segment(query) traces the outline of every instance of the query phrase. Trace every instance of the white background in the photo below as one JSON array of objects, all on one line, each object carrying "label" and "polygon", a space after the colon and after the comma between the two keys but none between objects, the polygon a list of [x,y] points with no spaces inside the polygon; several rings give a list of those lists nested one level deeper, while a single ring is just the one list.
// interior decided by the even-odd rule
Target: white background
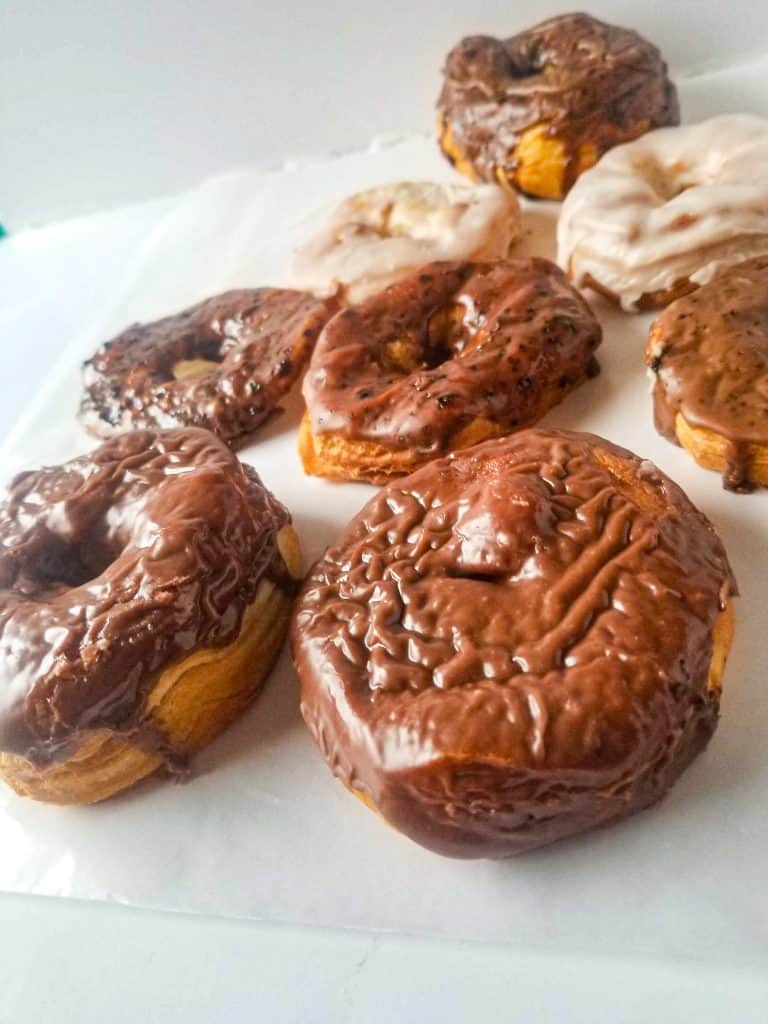
[{"label": "white background", "polygon": [[[16,227],[189,187],[206,175],[244,161],[280,162],[287,157],[362,146],[375,134],[431,131],[443,55],[462,35],[473,33],[509,34],[545,16],[578,8],[576,3],[545,0],[157,0],[1,0],[0,11],[0,221]],[[661,47],[672,68],[685,73],[740,57],[765,55],[768,36],[768,3],[761,0],[591,0],[588,11],[644,32]]]},{"label": "white background", "polygon": [[[464,31],[506,32],[570,5],[521,3],[473,4],[329,2],[325,4],[156,3],[6,2],[0,9],[0,219],[12,227],[177,190],[212,172],[244,160],[280,161],[287,156],[362,145],[376,132],[429,131],[442,54]],[[768,984],[755,970],[578,956],[559,963],[542,954],[330,932],[301,933],[288,929],[130,911],[95,905],[6,897],[0,900],[0,1020],[155,1021],[429,1021],[434,1020],[587,1021],[764,1020]],[[163,207],[160,203],[130,217],[30,234],[6,261],[0,244],[0,286],[29,304],[30,336],[51,338],[30,352],[4,332],[0,355],[0,423],[5,430],[22,403],[15,380],[21,356],[30,376],[43,375],[58,346],[86,319],[120,270],[122,252],[132,249]],[[756,54],[768,36],[768,6],[764,3],[594,3],[589,9],[648,32],[679,70]]]}]

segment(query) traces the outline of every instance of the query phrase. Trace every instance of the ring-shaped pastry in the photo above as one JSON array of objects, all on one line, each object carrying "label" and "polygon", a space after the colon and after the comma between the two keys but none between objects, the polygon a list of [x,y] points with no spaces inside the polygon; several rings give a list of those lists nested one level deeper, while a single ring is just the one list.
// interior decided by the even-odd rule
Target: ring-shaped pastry
[{"label": "ring-shaped pastry", "polygon": [[308,410],[300,427],[299,449],[306,472],[338,479],[359,479],[377,482],[406,473],[434,457],[532,424],[598,369],[594,353],[601,340],[601,327],[587,304],[553,263],[535,258],[482,263],[439,263],[426,266],[374,296],[337,314],[322,332],[302,387]]},{"label": "ring-shaped pastry", "polygon": [[577,182],[562,206],[557,228],[558,261],[578,287],[591,287],[619,303],[627,312],[661,307],[713,279],[717,273],[747,259],[768,253],[768,119],[742,114],[719,116],[695,125],[659,129],[609,152]]},{"label": "ring-shaped pastry", "polygon": [[580,174],[595,163],[604,151],[654,128],[679,123],[677,94],[658,49],[633,31],[609,25],[584,14],[568,14],[551,19],[505,40],[479,35],[463,39],[447,57],[438,109],[438,138],[443,153],[458,170],[474,180],[490,181],[535,197],[560,199],[567,193]]},{"label": "ring-shaped pastry", "polygon": [[308,574],[293,618],[292,643],[301,684],[303,717],[334,775],[399,830],[435,852],[460,857],[505,857],[613,821],[658,801],[705,745],[715,729],[724,664],[731,640],[734,584],[722,546],[710,524],[675,484],[646,461],[593,435],[531,429],[436,461],[377,493]]},{"label": "ring-shaped pastry", "polygon": [[348,197],[331,212],[321,230],[296,252],[293,263],[292,280],[295,285],[323,296],[336,294],[345,303],[355,303],[383,288],[423,264],[443,260],[491,260],[505,257],[522,232],[520,209],[515,196],[493,185],[478,186],[404,181],[376,187]]},{"label": "ring-shaped pastry", "polygon": [[83,367],[85,393],[79,415],[88,432],[104,438],[124,430],[196,426],[211,430],[233,447],[238,445],[277,411],[280,403],[304,369],[321,328],[336,307],[333,302],[323,303],[306,293],[284,289],[233,290],[208,299],[180,313],[149,324],[135,324],[101,347]]},{"label": "ring-shaped pastry", "polygon": [[261,485],[258,476],[207,430],[187,429],[152,432],[128,432],[63,465],[19,475],[0,509],[0,775],[20,794],[55,803],[89,803],[104,799],[163,767],[174,773],[184,769],[188,759],[237,717],[259,689],[282,644],[299,570],[298,544],[287,510]]}]

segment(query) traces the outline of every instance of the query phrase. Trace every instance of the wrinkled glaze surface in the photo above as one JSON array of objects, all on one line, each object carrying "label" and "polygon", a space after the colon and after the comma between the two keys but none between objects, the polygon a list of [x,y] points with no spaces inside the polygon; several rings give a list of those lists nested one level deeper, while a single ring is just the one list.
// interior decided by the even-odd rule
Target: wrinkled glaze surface
[{"label": "wrinkled glaze surface", "polygon": [[[177,314],[149,324],[135,324],[101,347],[84,365],[85,396],[79,414],[86,428],[99,436],[110,436],[119,431],[136,428],[206,427],[231,444],[257,428],[271,415],[304,368],[320,330],[334,308],[303,292],[269,288],[225,292]],[[214,363],[199,375],[177,380],[173,372],[179,362],[201,360]]]},{"label": "wrinkled glaze surface", "polygon": [[661,796],[714,732],[719,693],[706,687],[715,620],[735,587],[723,549],[711,526],[673,482],[650,464],[592,435],[530,430],[441,459],[380,490],[309,573],[295,611],[292,634],[305,720],[335,775],[369,799],[391,823],[428,848],[448,855],[502,857],[590,828],[648,805]]},{"label": "wrinkled glaze surface", "polygon": [[692,294],[672,303],[655,321],[648,361],[655,374],[654,399],[656,426],[660,433],[676,441],[675,416],[679,411],[690,425],[711,430],[730,441],[732,451],[725,477],[726,485],[737,490],[747,485],[737,469],[746,467],[745,451],[751,445],[768,446],[768,256],[739,264]]},{"label": "wrinkled glaze surface", "polygon": [[606,24],[584,14],[570,14],[550,19],[505,41],[486,36],[465,37],[447,56],[438,109],[450,128],[453,139],[483,180],[495,181],[497,167],[512,176],[516,168],[511,156],[525,130],[541,124],[566,143],[571,166],[566,171],[566,190],[575,178],[579,143],[594,141],[598,145],[606,123],[621,129],[638,125],[649,128],[679,123],[679,112],[675,87],[667,78],[666,67],[657,48],[632,31]]},{"label": "wrinkled glaze surface", "polygon": [[625,309],[632,310],[647,295],[673,289],[682,282],[702,285],[733,264],[768,252],[768,119],[751,115],[726,114],[692,125],[659,129],[611,150],[580,178],[563,203],[557,226],[558,262],[580,288],[593,282],[617,298]]},{"label": "wrinkled glaze surface", "polygon": [[[223,646],[237,637],[243,613],[263,577],[287,588],[292,586],[276,544],[276,532],[290,520],[287,512],[262,485],[254,471],[240,464],[226,446],[206,430],[186,430],[126,432],[89,454],[60,466],[19,474],[0,508],[0,750],[41,762],[67,754],[67,744],[83,730],[101,727],[130,730],[148,691],[162,670],[200,646]],[[151,744],[162,738],[139,737]]]},{"label": "wrinkled glaze surface", "polygon": [[314,434],[330,432],[396,449],[410,448],[426,455],[448,451],[454,435],[479,416],[510,430],[530,424],[598,368],[592,354],[601,341],[601,327],[584,300],[552,262],[537,258],[483,263],[437,263],[428,265],[377,295],[336,315],[322,332],[302,387]]}]

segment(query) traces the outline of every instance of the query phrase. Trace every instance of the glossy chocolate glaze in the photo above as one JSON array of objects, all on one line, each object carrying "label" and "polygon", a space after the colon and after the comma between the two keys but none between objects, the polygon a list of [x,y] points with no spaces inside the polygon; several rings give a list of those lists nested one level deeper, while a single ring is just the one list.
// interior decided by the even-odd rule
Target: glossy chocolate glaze
[{"label": "glossy chocolate glaze", "polygon": [[611,145],[611,134],[637,126],[637,132],[680,122],[676,89],[667,77],[667,68],[657,48],[633,31],[609,25],[582,13],[558,16],[505,40],[484,36],[465,37],[448,55],[444,70],[444,82],[437,106],[456,144],[483,180],[496,181],[499,167],[512,179],[516,169],[512,154],[524,132],[541,123],[566,144],[569,165],[566,169],[566,192],[575,179],[579,144],[590,141],[602,151]]},{"label": "glossy chocolate glaze", "polygon": [[[99,446],[95,451],[63,465],[22,474],[15,479],[0,510],[0,751],[20,755],[39,763],[66,756],[82,731],[102,728],[135,734],[147,694],[162,671],[197,648],[224,646],[237,637],[243,613],[264,577],[287,589],[293,586],[277,547],[276,532],[291,519],[250,468],[242,465],[223,443],[203,429],[128,432]],[[162,750],[171,769],[179,760],[152,731],[141,730],[137,741]]]},{"label": "glossy chocolate glaze", "polygon": [[428,457],[448,451],[456,434],[476,418],[486,418],[507,431],[532,423],[597,369],[593,354],[601,340],[601,327],[584,299],[568,282],[563,272],[547,260],[535,258],[482,263],[464,262],[430,264],[375,296],[334,316],[320,336],[303,387],[314,434],[335,433],[346,438],[371,441],[395,450],[409,447]]},{"label": "glossy chocolate glaze", "polygon": [[715,432],[729,442],[730,451],[724,475],[724,485],[731,490],[750,490],[748,475],[751,445],[768,446],[768,257],[759,257],[734,266],[701,288],[669,305],[654,323],[646,360],[655,374],[654,392],[655,423],[660,433],[676,442],[675,419],[678,411],[690,425]]},{"label": "glossy chocolate glaze", "polygon": [[735,588],[725,553],[711,525],[675,484],[649,463],[593,435],[531,429],[439,460],[380,490],[311,570],[295,609],[292,637],[306,723],[335,775],[367,799],[398,829],[438,853],[464,857],[506,857],[632,813],[656,801],[707,742],[717,723],[719,694],[707,686],[715,621]]},{"label": "glossy chocolate glaze", "polygon": [[[149,324],[135,324],[104,345],[84,365],[85,394],[79,415],[87,429],[99,436],[108,436],[125,429],[188,426],[209,428],[228,443],[237,443],[271,416],[304,368],[321,328],[335,307],[334,301],[322,302],[305,292],[269,288],[225,292],[177,314]],[[201,374],[176,380],[173,372],[178,362],[200,360],[212,363]]]}]

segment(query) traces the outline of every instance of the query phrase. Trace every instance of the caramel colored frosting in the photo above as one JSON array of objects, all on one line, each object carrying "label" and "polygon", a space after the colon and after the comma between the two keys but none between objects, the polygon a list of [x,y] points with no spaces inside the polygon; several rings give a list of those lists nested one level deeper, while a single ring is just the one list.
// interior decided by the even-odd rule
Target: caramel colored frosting
[{"label": "caramel colored frosting", "polygon": [[85,395],[79,413],[84,424],[94,435],[105,436],[133,428],[203,427],[212,431],[229,443],[237,443],[271,416],[305,366],[321,328],[335,307],[306,293],[283,289],[266,288],[228,292],[211,298],[176,315],[151,323],[134,325],[103,345],[84,366]]},{"label": "caramel colored frosting", "polygon": [[564,201],[558,223],[558,261],[578,287],[593,283],[615,296],[626,310],[634,310],[646,295],[670,291],[683,284],[703,285],[725,269],[748,258],[768,253],[768,119],[744,114],[722,115],[697,124],[660,129],[612,150],[581,177]]},{"label": "caramel colored frosting", "polygon": [[[101,728],[131,732],[147,694],[162,671],[197,648],[224,646],[237,636],[243,614],[263,577],[287,589],[292,584],[277,547],[277,531],[291,520],[287,512],[262,485],[257,476],[207,430],[131,431],[64,465],[23,473],[15,479],[0,510],[0,751],[20,755],[39,763],[67,755],[81,731]],[[162,748],[163,737],[146,735],[136,740]]]},{"label": "caramel colored frosting", "polygon": [[504,857],[624,816],[657,800],[707,742],[717,724],[718,690],[707,686],[715,622],[735,589],[725,553],[713,529],[675,484],[652,465],[596,436],[531,429],[439,460],[378,492],[309,573],[296,608],[292,636],[305,720],[334,774],[373,804],[389,822],[425,846],[446,855]]},{"label": "caramel colored frosting", "polygon": [[357,302],[388,285],[420,265],[439,260],[485,260],[507,257],[511,245],[522,232],[519,204],[515,196],[494,185],[477,186],[404,181],[375,187],[348,197],[332,211],[322,229],[296,252],[292,269],[292,282],[319,295],[331,295],[341,288],[347,302]]},{"label": "caramel colored frosting", "polygon": [[579,144],[592,141],[600,148],[607,128],[620,131],[636,127],[640,131],[680,121],[675,86],[667,79],[666,66],[657,48],[633,31],[606,24],[583,13],[558,16],[505,40],[484,36],[465,37],[447,56],[438,108],[459,151],[468,159],[481,179],[496,182],[499,168],[511,179],[516,171],[513,153],[526,130],[544,124],[550,133],[567,143],[573,167],[566,176],[567,186],[574,181]]},{"label": "caramel colored frosting", "polygon": [[587,304],[552,262],[536,258],[483,263],[432,263],[362,303],[339,312],[322,332],[302,387],[314,434],[335,433],[348,438],[371,441],[392,449],[412,449],[423,455],[435,455],[450,450],[451,439],[478,416],[510,430],[530,424],[597,369],[593,354],[601,339],[601,328]]},{"label": "caramel colored frosting", "polygon": [[753,445],[768,447],[768,260],[767,256],[744,262],[727,271],[693,293],[672,303],[658,318],[653,327],[647,360],[655,375],[654,400],[657,430],[671,439],[676,440],[675,417],[680,412],[690,425],[712,431],[730,441],[731,457],[725,475],[726,485],[739,490],[747,482],[739,476],[738,467],[745,465],[744,451]]}]

